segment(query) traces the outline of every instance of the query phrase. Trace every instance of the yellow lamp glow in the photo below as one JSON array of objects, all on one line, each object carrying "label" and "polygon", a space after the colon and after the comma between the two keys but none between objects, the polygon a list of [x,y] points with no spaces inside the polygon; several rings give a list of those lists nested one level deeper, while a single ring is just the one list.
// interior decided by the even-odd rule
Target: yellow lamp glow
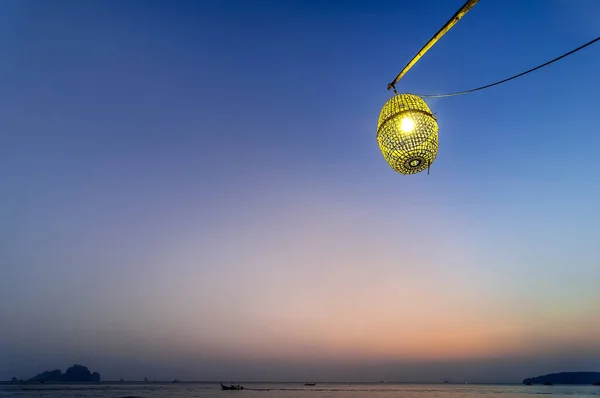
[{"label": "yellow lamp glow", "polygon": [[423,99],[413,94],[400,94],[394,96],[386,102],[381,111],[377,131],[377,140],[381,151],[387,163],[395,170],[403,174],[415,174],[429,168],[437,156],[438,146],[438,123]]},{"label": "yellow lamp glow", "polygon": [[400,124],[400,128],[402,132],[408,133],[413,132],[415,126],[413,121],[411,118],[407,117],[403,117],[401,120]]}]

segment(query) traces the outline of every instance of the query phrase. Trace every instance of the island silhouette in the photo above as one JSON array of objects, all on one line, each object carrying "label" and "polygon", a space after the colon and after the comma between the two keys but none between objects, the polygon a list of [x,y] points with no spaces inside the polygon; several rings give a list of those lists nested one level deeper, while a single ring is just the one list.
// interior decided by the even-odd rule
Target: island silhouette
[{"label": "island silhouette", "polygon": [[31,382],[99,382],[101,378],[100,374],[97,372],[92,372],[85,366],[74,364],[73,366],[69,367],[65,373],[62,373],[60,369],[57,369],[40,373],[26,381]]},{"label": "island silhouette", "polygon": [[548,385],[557,384],[574,384],[587,385],[591,384],[598,385],[600,382],[600,372],[563,372],[561,373],[556,373],[524,379],[522,383],[527,385],[536,384],[544,384]]}]

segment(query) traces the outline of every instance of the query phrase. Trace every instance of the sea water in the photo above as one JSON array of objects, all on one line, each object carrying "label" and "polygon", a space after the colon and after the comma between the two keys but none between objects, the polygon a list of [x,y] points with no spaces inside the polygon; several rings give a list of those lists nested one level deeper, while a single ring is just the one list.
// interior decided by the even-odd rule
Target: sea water
[{"label": "sea water", "polygon": [[0,384],[0,397],[40,397],[55,398],[84,397],[113,398],[176,398],[198,397],[203,398],[337,398],[423,398],[427,397],[448,398],[480,398],[487,397],[520,398],[548,395],[570,397],[600,397],[600,386],[535,386],[513,385],[489,385],[417,384],[392,384],[388,383],[368,384],[318,384],[312,387],[307,387],[301,384],[245,384],[243,391],[221,391],[219,384],[191,383],[109,383],[87,384],[48,384],[30,385]]}]

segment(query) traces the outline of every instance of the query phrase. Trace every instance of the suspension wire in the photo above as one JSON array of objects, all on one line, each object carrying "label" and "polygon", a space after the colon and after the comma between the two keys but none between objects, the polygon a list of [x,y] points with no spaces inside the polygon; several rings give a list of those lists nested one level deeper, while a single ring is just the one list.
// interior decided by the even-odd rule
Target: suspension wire
[{"label": "suspension wire", "polygon": [[419,60],[434,44],[458,22],[470,9],[476,5],[479,0],[467,0],[466,2],[427,43],[423,47],[402,70],[392,82],[388,84],[387,90],[395,88],[395,85]]},{"label": "suspension wire", "polygon": [[428,98],[441,98],[462,95],[474,92],[495,86],[509,81],[525,75],[535,71],[553,63],[599,41],[600,41],[600,36],[582,45],[571,51],[538,66],[513,76],[497,82],[483,86],[468,90],[453,93],[445,94],[440,94],[424,95],[416,94],[421,97]]}]

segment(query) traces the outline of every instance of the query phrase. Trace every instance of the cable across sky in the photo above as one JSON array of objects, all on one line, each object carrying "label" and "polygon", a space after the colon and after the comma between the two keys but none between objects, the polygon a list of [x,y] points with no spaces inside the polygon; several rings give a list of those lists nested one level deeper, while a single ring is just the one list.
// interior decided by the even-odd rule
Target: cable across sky
[{"label": "cable across sky", "polygon": [[488,88],[493,87],[520,77],[540,69],[577,52],[599,41],[600,41],[600,36],[576,48],[549,61],[523,72],[505,79],[486,85],[471,89],[452,93],[444,94],[435,94],[425,95],[419,94],[420,97],[429,98],[441,98],[462,95],[482,90]]}]

